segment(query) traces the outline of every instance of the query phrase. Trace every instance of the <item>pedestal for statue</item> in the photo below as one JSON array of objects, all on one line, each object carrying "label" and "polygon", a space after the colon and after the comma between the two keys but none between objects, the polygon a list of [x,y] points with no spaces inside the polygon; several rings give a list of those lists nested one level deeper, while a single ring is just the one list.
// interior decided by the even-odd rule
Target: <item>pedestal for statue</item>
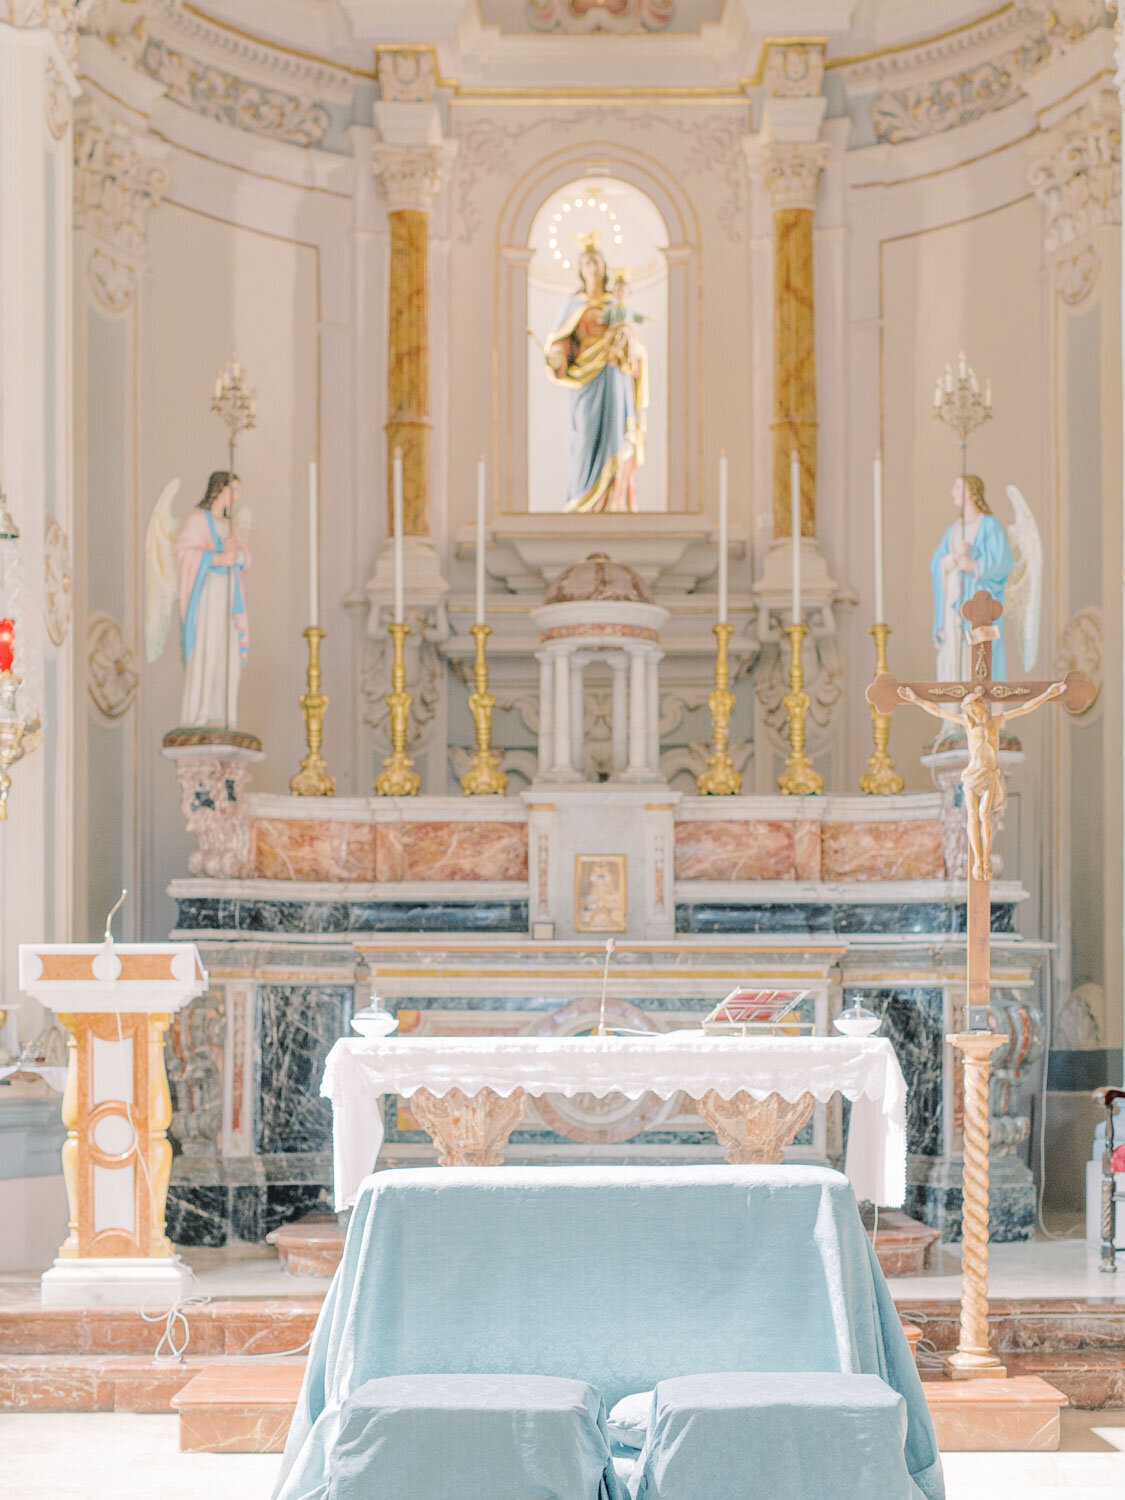
[{"label": "pedestal for statue", "polygon": [[188,857],[191,875],[225,879],[247,878],[253,871],[252,828],[245,797],[251,766],[264,758],[260,740],[252,734],[232,729],[179,728],[164,735],[162,754],[175,764],[180,787],[182,811],[188,832],[196,836],[200,847]]},{"label": "pedestal for statue", "polygon": [[165,1206],[173,1154],[165,1133],[171,1119],[171,1102],[164,1060],[164,1035],[173,1013],[206,990],[209,978],[193,943],[120,945],[20,945],[20,989],[54,1011],[69,1032],[69,1061],[61,1114],[68,1133],[61,1153],[69,1207],[69,1233],[53,1265],[42,1277],[42,1302],[52,1306],[123,1305],[176,1302],[188,1293],[191,1275],[165,1236]]}]

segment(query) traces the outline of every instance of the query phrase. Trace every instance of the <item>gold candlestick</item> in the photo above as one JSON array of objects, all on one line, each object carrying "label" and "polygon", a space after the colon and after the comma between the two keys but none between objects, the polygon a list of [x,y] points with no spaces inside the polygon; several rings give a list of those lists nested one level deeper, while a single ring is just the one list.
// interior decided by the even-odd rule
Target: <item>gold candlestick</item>
[{"label": "gold candlestick", "polygon": [[[861,792],[872,795],[892,795],[902,792],[904,785],[903,777],[896,770],[888,748],[892,716],[880,712],[872,705],[871,713],[874,750],[867,762],[867,769],[860,781]],[[875,623],[869,629],[876,642],[876,675],[888,671],[887,651],[886,647],[891,627],[884,623]]]},{"label": "gold candlestick", "polygon": [[805,725],[811,700],[803,686],[802,644],[809,627],[800,621],[783,627],[790,642],[790,691],[782,700],[788,719],[790,750],[783,773],[778,777],[778,787],[783,794],[798,795],[817,795],[823,792],[823,778],[815,769],[805,749]]},{"label": "gold candlestick", "polygon": [[712,628],[717,640],[715,675],[715,686],[707,699],[713,721],[713,751],[706,759],[706,769],[697,779],[697,790],[704,795],[736,795],[741,791],[742,779],[729,754],[730,723],[736,697],[730,689],[728,642],[734,628],[727,622],[718,622]]},{"label": "gold candlestick", "polygon": [[384,761],[384,769],[375,780],[375,794],[383,796],[410,796],[419,794],[420,777],[413,769],[413,761],[406,751],[408,718],[412,697],[406,690],[406,677],[404,655],[404,640],[410,629],[405,623],[393,622],[388,626],[393,642],[392,690],[385,698],[390,718],[391,753]]},{"label": "gold candlestick", "polygon": [[464,795],[503,795],[509,780],[500,769],[501,753],[491,747],[491,722],[496,698],[488,691],[488,671],[486,655],[486,640],[492,630],[487,624],[478,623],[470,627],[476,646],[473,677],[475,691],[469,696],[469,704],[475,723],[477,749],[469,769],[461,780]]},{"label": "gold candlestick", "polygon": [[321,691],[320,644],[325,632],[317,626],[310,626],[302,633],[308,642],[309,656],[306,691],[298,701],[305,719],[308,752],[301,762],[300,770],[289,780],[290,793],[299,796],[334,796],[335,783],[320,752],[323,739],[323,719],[330,700]]}]

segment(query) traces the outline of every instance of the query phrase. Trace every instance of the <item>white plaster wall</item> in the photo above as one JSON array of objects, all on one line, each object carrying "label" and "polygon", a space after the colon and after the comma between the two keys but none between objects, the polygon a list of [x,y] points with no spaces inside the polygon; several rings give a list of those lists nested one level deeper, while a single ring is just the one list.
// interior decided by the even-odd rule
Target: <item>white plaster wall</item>
[{"label": "white plaster wall", "polygon": [[[252,638],[239,701],[238,725],[261,737],[267,757],[253,773],[256,790],[283,791],[303,752],[303,724],[296,701],[303,688],[307,649],[300,633],[308,622],[307,517],[307,460],[317,449],[318,373],[318,253],[316,247],[248,228],[169,202],[153,215],[150,231],[150,270],[142,358],[142,479],[145,519],[162,488],[173,476],[182,479],[178,517],[200,498],[210,470],[227,467],[226,431],[210,409],[210,394],[218,368],[234,347],[258,396],[256,428],[241,437],[235,463],[242,480],[240,502],[252,512],[251,567],[245,586]],[[160,757],[160,735],[179,722],[182,668],[174,633],[162,659],[144,670],[146,741],[153,793],[147,816],[154,895],[184,869],[192,842],[184,832],[174,768]],[[167,931],[174,911],[169,902],[163,915],[154,903],[151,931]],[[323,533],[326,552],[340,545],[330,507]]]}]

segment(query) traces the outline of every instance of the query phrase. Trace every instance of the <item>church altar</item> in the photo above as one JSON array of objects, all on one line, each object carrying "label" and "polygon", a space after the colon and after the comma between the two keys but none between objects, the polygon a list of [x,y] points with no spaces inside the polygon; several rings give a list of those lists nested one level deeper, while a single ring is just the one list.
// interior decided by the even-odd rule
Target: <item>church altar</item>
[{"label": "church altar", "polygon": [[780,1162],[782,1150],[812,1114],[814,1100],[825,1104],[838,1092],[852,1103],[844,1168],[858,1197],[893,1208],[904,1201],[906,1176],[905,1081],[891,1045],[885,1038],[753,1036],[711,1036],[679,1029],[667,1035],[534,1038],[439,1038],[340,1039],[327,1058],[322,1092],[332,1103],[336,1209],[353,1205],[362,1179],[374,1170],[383,1138],[384,1094],[393,1093],[407,1100],[439,1148],[442,1166],[496,1165],[530,1098],[545,1095],[672,1099],[681,1093],[717,1134],[730,1162]]}]

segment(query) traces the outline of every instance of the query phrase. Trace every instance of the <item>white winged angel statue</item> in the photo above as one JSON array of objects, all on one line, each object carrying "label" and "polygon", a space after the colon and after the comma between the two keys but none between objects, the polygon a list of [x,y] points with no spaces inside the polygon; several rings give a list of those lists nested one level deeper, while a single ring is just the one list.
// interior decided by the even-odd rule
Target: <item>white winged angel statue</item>
[{"label": "white winged angel statue", "polygon": [[993,644],[993,675],[998,681],[1007,678],[1006,638],[1012,640],[1024,672],[1032,670],[1037,655],[1042,592],[1043,558],[1041,536],[1030,506],[1016,486],[1008,484],[1006,493],[1014,511],[1014,520],[1006,529],[994,515],[985,497],[984,482],[975,474],[956,479],[951,497],[959,515],[946,530],[930,562],[934,609],[933,642],[937,658],[936,678],[940,681],[968,680],[970,661],[968,629],[960,607],[980,589],[985,589],[1003,605],[1003,633]]},{"label": "white winged angel statue", "polygon": [[147,660],[153,663],[162,652],[179,602],[181,651],[185,669],[180,718],[181,727],[235,727],[241,671],[247,659],[249,633],[243,578],[251,563],[245,537],[250,516],[245,506],[239,509],[240,532],[231,515],[238,497],[239,477],[227,470],[211,473],[203,497],[177,527],[172,508],[181,484],[176,478],[164,488],[154,508],[145,534],[146,588],[145,629]]}]

